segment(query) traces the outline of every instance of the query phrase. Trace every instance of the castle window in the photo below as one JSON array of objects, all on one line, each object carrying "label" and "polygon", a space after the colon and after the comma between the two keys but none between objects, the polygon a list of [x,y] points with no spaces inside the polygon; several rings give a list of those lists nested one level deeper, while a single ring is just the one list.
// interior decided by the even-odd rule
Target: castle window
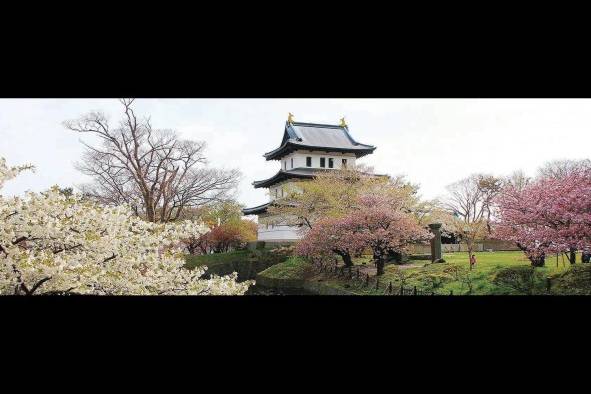
[{"label": "castle window", "polygon": [[328,163],[329,161],[329,168],[334,168],[334,160],[333,158],[329,158]]},{"label": "castle window", "polygon": [[293,158],[291,158],[291,167],[293,170]]},{"label": "castle window", "polygon": [[312,157],[306,157],[306,165],[307,167],[311,167],[312,165]]},{"label": "castle window", "polygon": [[342,167],[345,168],[346,168],[347,164],[347,159],[342,159]]},{"label": "castle window", "polygon": [[276,187],[275,192],[275,198],[278,198],[278,190]]},{"label": "castle window", "polygon": [[326,166],[325,163],[325,158],[323,157],[321,158],[320,159],[320,167],[324,167],[323,168]]},{"label": "castle window", "polygon": [[288,162],[284,161],[284,170],[288,169],[285,167],[287,167],[287,163]]}]

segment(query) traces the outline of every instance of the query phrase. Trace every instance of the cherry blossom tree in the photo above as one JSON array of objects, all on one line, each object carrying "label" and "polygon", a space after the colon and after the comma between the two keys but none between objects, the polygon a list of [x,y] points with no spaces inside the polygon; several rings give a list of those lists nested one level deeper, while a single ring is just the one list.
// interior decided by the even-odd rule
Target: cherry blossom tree
[{"label": "cherry blossom tree", "polygon": [[574,263],[575,251],[589,247],[591,243],[591,169],[584,168],[572,169],[564,176],[557,177],[551,176],[540,178],[521,189],[508,185],[496,199],[498,206],[498,219],[495,225],[495,232],[497,237],[514,241],[526,254],[534,266],[540,266],[544,264],[544,255],[550,253],[568,253],[570,262]]},{"label": "cherry blossom tree", "polygon": [[31,165],[25,165],[9,167],[6,163],[6,159],[0,156],[0,190],[2,189],[5,182],[14,178],[23,171],[30,170],[34,171],[34,167]]},{"label": "cherry blossom tree", "polygon": [[307,232],[304,238],[300,241],[296,247],[296,253],[312,258],[322,259],[330,256],[336,254],[341,257],[345,266],[350,267],[353,265],[352,260],[352,256],[361,253],[367,246],[366,238],[356,220],[356,216],[350,215],[340,218],[325,217],[317,222],[312,229]]},{"label": "cherry blossom tree", "polygon": [[419,225],[415,217],[409,212],[405,210],[405,200],[400,195],[377,193],[370,193],[358,197],[350,212],[345,216],[338,218],[326,218],[319,220],[300,242],[296,250],[301,254],[308,256],[326,256],[334,253],[341,256],[346,266],[352,266],[351,256],[367,248],[371,248],[377,269],[377,275],[382,275],[384,271],[384,266],[391,252],[403,253],[411,243],[423,241],[428,239],[432,236],[428,231]]},{"label": "cherry blossom tree", "polygon": [[[0,229],[0,294],[26,295],[43,294],[95,294],[102,295],[195,294],[243,294],[252,282],[237,283],[235,274],[224,277],[213,277],[208,280],[201,279],[205,269],[186,270],[179,239],[191,234],[199,234],[209,231],[207,227],[197,221],[185,221],[172,224],[159,224],[142,220],[127,206],[104,206],[76,194],[66,195],[55,187],[44,193],[27,193],[25,197],[0,198],[0,216],[2,225]],[[8,167],[4,159],[0,158],[0,185],[31,166]]]},{"label": "cherry blossom tree", "polygon": [[213,228],[206,235],[209,243],[209,247],[216,253],[228,252],[232,248],[237,248],[244,247],[247,242],[257,240],[257,226],[255,222],[244,219],[239,219],[227,222]]},{"label": "cherry blossom tree", "polygon": [[555,160],[544,163],[538,170],[538,179],[551,178],[559,179],[564,178],[571,174],[591,169],[591,160],[587,159],[580,160],[565,159],[561,160]]},{"label": "cherry blossom tree", "polygon": [[407,181],[404,176],[386,176],[374,175],[372,167],[356,166],[316,173],[315,179],[289,183],[285,186],[287,193],[285,197],[274,200],[268,211],[276,223],[296,226],[300,226],[304,233],[313,227],[315,222],[325,217],[342,217],[346,215],[353,209],[360,195],[370,193],[390,194],[404,200],[408,210],[412,210],[418,202],[418,186]]},{"label": "cherry blossom tree", "polygon": [[503,186],[507,186],[511,185],[517,190],[523,190],[528,184],[532,182],[531,177],[527,176],[523,170],[516,170],[508,176],[503,178]]},{"label": "cherry blossom tree", "polygon": [[377,194],[360,196],[359,203],[359,208],[352,213],[350,220],[358,224],[361,233],[366,243],[372,250],[377,269],[377,275],[382,275],[384,271],[384,266],[391,252],[401,253],[406,252],[410,244],[428,240],[432,236],[429,231],[419,225],[414,217],[409,213],[403,210],[403,200]]},{"label": "cherry blossom tree", "polygon": [[257,232],[257,225],[253,221],[242,219],[242,210],[243,206],[230,199],[223,201],[212,203],[202,207],[185,209],[184,213],[181,217],[184,219],[196,219],[203,222],[210,228],[209,232],[202,234],[194,234],[190,237],[182,240],[190,254],[206,254],[212,252],[218,252],[227,251],[231,248],[235,248],[242,247],[247,242],[256,240]]}]

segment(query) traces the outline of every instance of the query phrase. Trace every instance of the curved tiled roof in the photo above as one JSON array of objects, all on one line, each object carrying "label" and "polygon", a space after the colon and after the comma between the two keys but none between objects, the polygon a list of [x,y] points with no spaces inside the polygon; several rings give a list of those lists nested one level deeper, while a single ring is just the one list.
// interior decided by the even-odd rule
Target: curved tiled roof
[{"label": "curved tiled roof", "polygon": [[347,126],[294,122],[291,123],[287,122],[285,128],[284,135],[280,147],[263,155],[268,160],[276,160],[298,149],[315,150],[320,150],[334,152],[345,152],[354,153],[357,158],[371,153],[377,148],[375,146],[363,144],[356,141],[351,137]]},{"label": "curved tiled roof", "polygon": [[270,178],[264,180],[258,181],[253,182],[254,188],[269,187],[281,181],[293,178],[306,179],[313,178],[314,174],[319,171],[326,171],[325,169],[319,168],[294,168],[296,169],[284,170],[279,170],[275,175]]},{"label": "curved tiled roof", "polygon": [[269,202],[264,204],[263,204],[256,207],[242,209],[243,214],[246,215],[255,215],[260,214],[266,212],[266,211],[268,207],[271,203]]}]

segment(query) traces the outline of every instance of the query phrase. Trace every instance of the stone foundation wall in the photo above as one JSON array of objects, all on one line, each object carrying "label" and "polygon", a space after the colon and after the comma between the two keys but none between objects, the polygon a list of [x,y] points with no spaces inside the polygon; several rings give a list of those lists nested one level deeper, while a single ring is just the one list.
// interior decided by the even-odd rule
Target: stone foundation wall
[{"label": "stone foundation wall", "polygon": [[272,241],[258,241],[248,242],[247,248],[250,250],[263,249],[272,249],[282,247],[286,247],[294,245],[297,242],[295,241],[270,240]]},{"label": "stone foundation wall", "polygon": [[489,239],[491,240],[486,240],[482,242],[484,250],[491,249],[495,251],[516,251],[520,250],[514,242],[495,239]]},{"label": "stone foundation wall", "polygon": [[[496,251],[518,251],[519,249],[513,242],[501,240],[492,239],[490,240],[484,240],[475,244],[473,249],[478,252],[481,252],[489,250]],[[460,244],[442,244],[442,253],[467,252],[467,246],[462,243]],[[424,245],[412,245],[410,249],[410,254],[431,254],[431,250],[430,245]]]}]

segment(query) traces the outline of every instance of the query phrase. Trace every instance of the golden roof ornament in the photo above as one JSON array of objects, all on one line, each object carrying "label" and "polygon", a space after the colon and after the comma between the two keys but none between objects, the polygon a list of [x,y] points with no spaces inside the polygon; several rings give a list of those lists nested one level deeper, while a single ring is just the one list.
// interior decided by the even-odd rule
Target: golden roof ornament
[{"label": "golden roof ornament", "polygon": [[345,121],[345,117],[342,117],[340,120],[340,126],[342,127],[346,127],[347,125]]},{"label": "golden roof ornament", "polygon": [[293,123],[293,120],[294,116],[290,111],[288,114],[288,123]]}]

